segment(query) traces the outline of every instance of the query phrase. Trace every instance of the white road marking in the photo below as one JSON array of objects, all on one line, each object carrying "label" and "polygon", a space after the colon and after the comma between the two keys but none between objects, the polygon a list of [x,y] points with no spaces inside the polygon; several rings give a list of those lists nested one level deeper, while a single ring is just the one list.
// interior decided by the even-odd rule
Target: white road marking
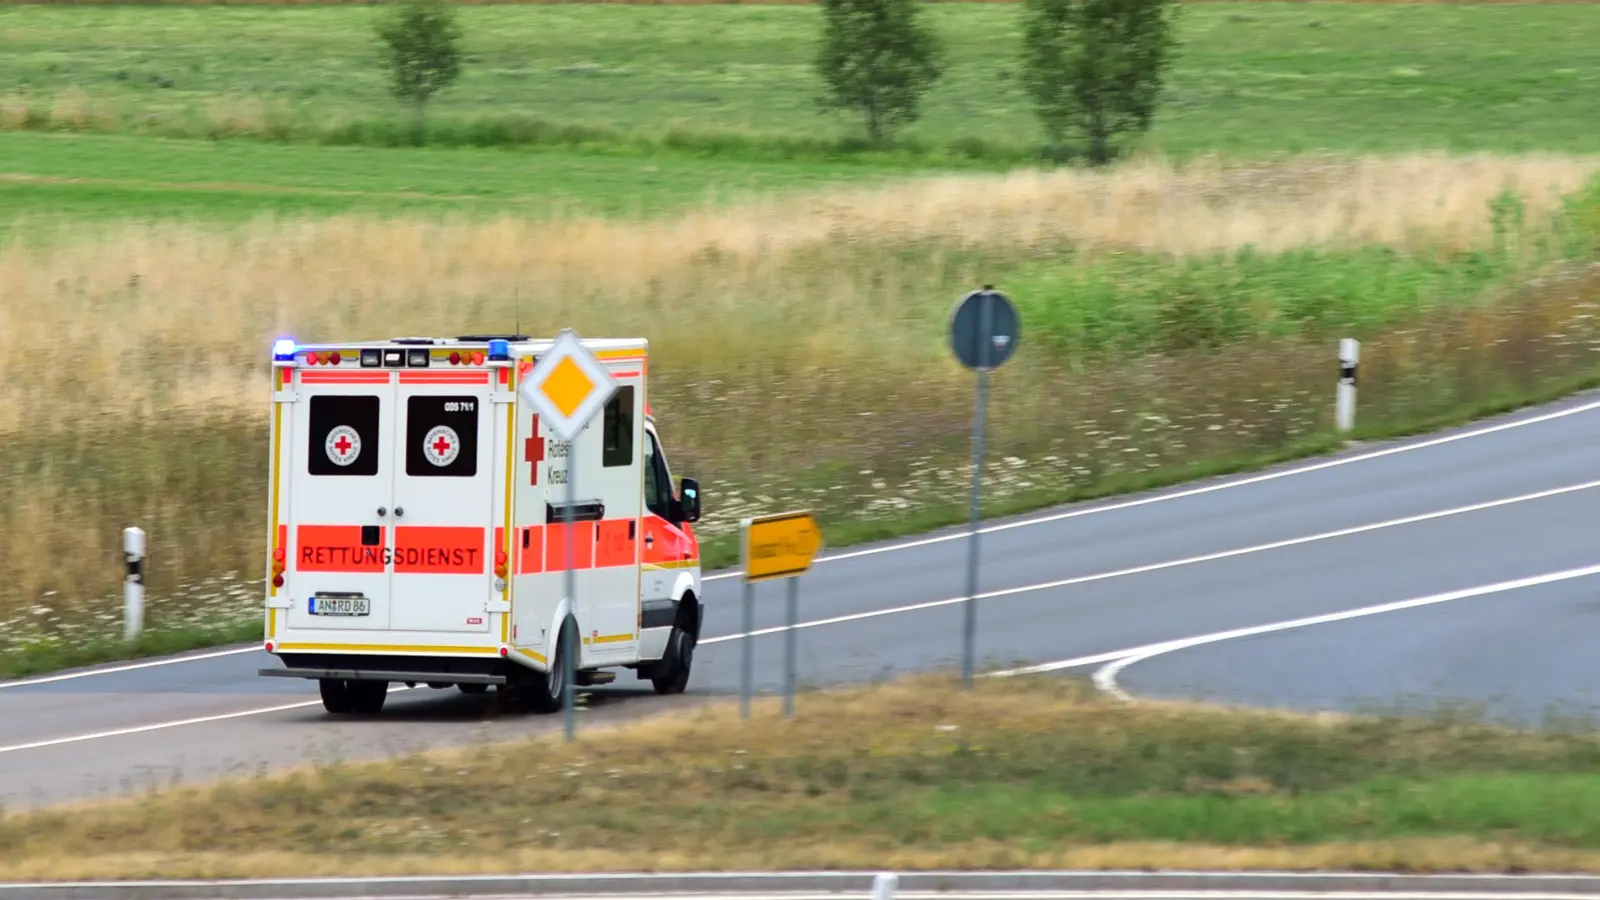
[{"label": "white road marking", "polygon": [[[1191,497],[1432,447],[1562,418],[1600,408],[1600,400],[1573,407],[1435,438],[1405,443],[1383,449],[1242,478],[1232,478],[1200,487],[1029,518],[1017,521],[980,527],[979,533],[986,534]],[[197,655],[156,659],[131,665],[86,670],[17,681],[0,681],[0,689],[37,685],[255,652],[260,649],[258,644]],[[817,557],[814,563],[820,564],[965,539],[968,533],[963,532],[918,539]],[[740,577],[738,570],[702,576],[702,582]]]},{"label": "white road marking", "polygon": [[[320,700],[307,701],[206,716],[103,731],[61,738],[56,738],[0,747],[0,754],[32,749],[45,748],[93,740],[137,734],[195,724],[201,724],[322,705]],[[403,685],[389,687],[389,693],[414,689]]]},{"label": "white road marking", "polygon": [[165,657],[136,663],[77,671],[60,674],[0,682],[0,690],[11,688],[53,683],[87,677],[109,675],[148,668],[199,661],[257,651],[260,646],[252,646],[176,657]]},{"label": "white road marking", "polygon": [[[1600,487],[1600,479],[1579,484],[1427,513],[1252,546],[1087,575],[980,593],[975,599],[983,600],[1106,580],[1257,553],[1474,512]],[[936,608],[965,602],[964,596],[838,616],[795,624],[797,629],[841,623]],[[700,645],[736,640],[745,637],[747,632],[738,633],[699,640]],[[751,637],[784,632],[789,626],[780,625],[748,632]]]},{"label": "white road marking", "polygon": [[1600,574],[1600,564],[1565,570],[1469,588],[1327,614],[1232,630],[1165,642],[1137,649],[1120,658],[1109,662],[1093,674],[1093,681],[1101,690],[1125,700],[1132,699],[1117,684],[1117,675],[1129,666],[1148,659],[1188,648],[1250,636],[1279,632],[1427,606],[1547,584]]},{"label": "white road marking", "polygon": [[[1221,481],[1200,487],[1034,517],[1016,521],[980,527],[979,534],[987,534],[1186,498],[1418,450],[1544,422],[1600,408],[1600,401],[1435,438],[1401,444],[1383,449],[1257,475]],[[966,539],[967,531],[888,544],[881,546],[816,557],[814,563],[830,562]],[[701,577],[703,582],[738,577],[741,572],[731,571]]]}]

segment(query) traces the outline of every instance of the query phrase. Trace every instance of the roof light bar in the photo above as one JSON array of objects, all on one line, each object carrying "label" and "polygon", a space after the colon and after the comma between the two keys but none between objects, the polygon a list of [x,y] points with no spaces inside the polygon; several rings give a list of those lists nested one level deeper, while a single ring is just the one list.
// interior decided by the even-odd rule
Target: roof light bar
[{"label": "roof light bar", "polygon": [[293,339],[287,338],[280,338],[273,343],[273,361],[292,361],[296,352],[296,345]]}]

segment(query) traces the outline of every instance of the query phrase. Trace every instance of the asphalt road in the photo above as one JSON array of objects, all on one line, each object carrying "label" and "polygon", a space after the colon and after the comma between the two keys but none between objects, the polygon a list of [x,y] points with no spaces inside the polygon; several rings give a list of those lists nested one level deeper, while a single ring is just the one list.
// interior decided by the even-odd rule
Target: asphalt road
[{"label": "asphalt road", "polygon": [[[1108,690],[1316,708],[1363,708],[1421,692],[1431,699],[1483,703],[1504,718],[1532,723],[1552,705],[1589,715],[1600,657],[1585,650],[1600,621],[1600,401],[1592,394],[1417,440],[1359,447],[1335,457],[988,524],[983,537],[977,645],[981,663],[1006,667],[1055,662],[1056,669],[1095,672]],[[321,711],[314,683],[257,677],[276,660],[259,650],[240,648],[224,655],[208,654],[0,685],[0,803],[16,808],[341,756],[374,756],[559,728],[560,717],[488,718],[483,699],[425,689],[397,692],[382,717],[363,721],[330,719]],[[915,540],[854,548],[825,557],[801,583],[798,667],[802,685],[860,681],[959,662],[966,537],[959,529]],[[630,678],[588,694],[580,728],[647,714],[738,690],[741,621],[739,581],[721,572],[706,581],[707,625],[688,695],[661,699]],[[781,687],[783,585],[757,589],[756,687],[771,692]],[[1255,635],[1226,632],[1314,618]],[[1372,606],[1418,600],[1403,610]]]}]

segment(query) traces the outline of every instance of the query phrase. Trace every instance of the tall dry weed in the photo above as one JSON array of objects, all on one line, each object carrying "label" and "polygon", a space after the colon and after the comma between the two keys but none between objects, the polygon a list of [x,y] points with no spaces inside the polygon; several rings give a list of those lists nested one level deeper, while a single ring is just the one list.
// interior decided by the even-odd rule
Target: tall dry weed
[{"label": "tall dry weed", "polygon": [[[9,449],[0,477],[0,625],[25,613],[52,591],[51,621],[73,618],[60,610],[115,589],[117,533],[138,522],[161,542],[151,586],[155,594],[232,569],[255,575],[264,487],[265,353],[273,337],[358,338],[512,329],[545,334],[570,324],[587,334],[648,336],[656,361],[652,391],[678,469],[706,478],[711,536],[753,509],[791,500],[815,504],[834,517],[890,517],[945,501],[962,481],[970,381],[950,360],[941,333],[954,296],[1021,263],[1070,258],[1073,266],[1132,252],[1181,258],[1239,251],[1386,245],[1414,255],[1449,254],[1492,246],[1491,201],[1510,189],[1535,227],[1600,167],[1594,159],[1414,156],[1383,159],[1294,158],[1250,165],[1136,163],[1108,170],[939,179],[696,211],[666,221],[262,219],[243,226],[124,223],[29,232],[0,251],[0,435]],[[997,492],[1065,491],[1117,477],[1224,456],[1275,451],[1326,424],[1327,364],[1315,337],[1242,345],[1207,363],[1203,382],[1183,357],[1153,356],[1095,365],[1027,350],[999,376],[993,425]],[[1586,371],[1594,283],[1582,281],[1513,306],[1439,312],[1408,335],[1370,335],[1363,415],[1438,415],[1504,388]],[[1405,365],[1406,390],[1386,396],[1384,377]],[[1466,336],[1440,343],[1440,327]]]}]

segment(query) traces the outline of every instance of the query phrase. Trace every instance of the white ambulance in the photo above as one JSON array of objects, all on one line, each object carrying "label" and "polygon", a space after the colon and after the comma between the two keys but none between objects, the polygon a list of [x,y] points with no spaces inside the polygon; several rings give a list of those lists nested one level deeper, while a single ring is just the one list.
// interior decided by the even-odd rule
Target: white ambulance
[{"label": "white ambulance", "polygon": [[[702,621],[699,545],[693,526],[701,512],[697,481],[684,477],[676,487],[648,403],[648,342],[643,339],[583,340],[619,387],[572,447],[549,435],[517,386],[552,342],[516,334],[298,345],[284,338],[273,346],[265,648],[286,666],[260,675],[316,679],[329,713],[377,713],[395,682],[480,693],[493,684],[508,707],[548,712],[562,708],[564,628],[576,636],[575,686],[611,683],[618,669],[633,669],[663,695],[684,691]],[[565,524],[568,464],[577,454],[574,525]],[[572,530],[576,605],[564,595],[568,527]]]}]

